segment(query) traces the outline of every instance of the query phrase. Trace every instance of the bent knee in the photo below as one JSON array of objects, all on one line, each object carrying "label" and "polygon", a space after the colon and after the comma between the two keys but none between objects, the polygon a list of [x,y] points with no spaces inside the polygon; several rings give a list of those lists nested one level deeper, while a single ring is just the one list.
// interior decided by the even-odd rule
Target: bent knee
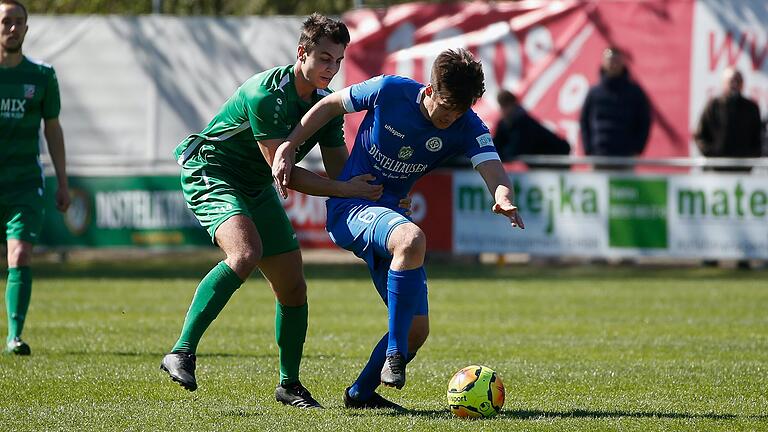
[{"label": "bent knee", "polygon": [[301,306],[305,304],[307,300],[307,287],[306,283],[303,279],[284,286],[277,286],[273,285],[273,290],[280,304],[287,306]]},{"label": "bent knee", "polygon": [[29,266],[31,262],[32,252],[32,248],[33,247],[21,244],[16,246],[9,249],[7,254],[8,264],[9,267],[18,267]]},{"label": "bent knee", "polygon": [[423,231],[415,224],[410,223],[401,225],[393,232],[390,240],[392,243],[392,254],[410,258],[423,258],[426,250],[426,237]]},{"label": "bent knee", "polygon": [[262,251],[260,245],[254,245],[246,244],[242,247],[228,253],[228,257],[238,269],[250,273],[255,270],[262,257]]}]

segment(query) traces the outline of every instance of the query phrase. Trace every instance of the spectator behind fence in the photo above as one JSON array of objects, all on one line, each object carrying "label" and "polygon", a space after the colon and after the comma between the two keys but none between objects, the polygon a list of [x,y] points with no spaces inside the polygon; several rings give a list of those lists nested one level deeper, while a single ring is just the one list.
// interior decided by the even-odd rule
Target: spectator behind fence
[{"label": "spectator behind fence", "polygon": [[[571,152],[569,143],[545,127],[534,118],[520,105],[516,96],[509,91],[503,90],[496,96],[501,109],[501,118],[497,125],[494,140],[497,149],[502,161],[507,162],[517,159],[521,155],[567,155]],[[563,167],[557,165],[529,164],[530,167]]]},{"label": "spectator behind fence", "polygon": [[[648,99],[641,87],[631,80],[625,62],[624,54],[617,48],[611,47],[604,50],[600,71],[600,82],[590,89],[583,104],[580,120],[580,125],[585,154],[591,156],[639,156],[645,148],[649,133],[651,121],[651,114]],[[628,168],[630,167],[600,166],[598,168]]]},{"label": "spectator behind fence", "polygon": [[[762,127],[758,105],[753,101],[745,97],[741,93],[743,86],[743,76],[736,68],[728,67],[723,73],[723,93],[709,101],[702,112],[695,135],[695,140],[702,154],[707,157],[751,158],[761,156],[761,143]],[[720,167],[712,169],[718,171],[749,172],[751,167]]]}]

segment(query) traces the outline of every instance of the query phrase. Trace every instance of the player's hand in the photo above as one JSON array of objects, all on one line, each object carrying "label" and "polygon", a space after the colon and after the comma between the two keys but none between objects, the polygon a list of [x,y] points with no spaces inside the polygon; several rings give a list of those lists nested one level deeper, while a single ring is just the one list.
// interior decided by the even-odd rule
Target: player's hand
[{"label": "player's hand", "polygon": [[522,218],[519,213],[518,208],[510,203],[506,203],[502,204],[496,202],[492,208],[492,210],[494,213],[503,215],[507,217],[513,227],[518,227],[524,230],[524,224]]},{"label": "player's hand", "polygon": [[71,201],[69,191],[67,186],[59,187],[56,192],[55,196],[56,206],[57,210],[61,212],[66,212],[70,205]]},{"label": "player's hand", "polygon": [[383,192],[383,185],[373,185],[368,182],[375,180],[375,176],[368,174],[364,174],[352,178],[345,182],[344,181],[345,189],[344,187],[343,197],[356,198],[361,198],[376,202],[381,196]]},{"label": "player's hand", "polygon": [[272,174],[277,186],[277,190],[284,199],[288,198],[287,188],[290,178],[291,170],[295,162],[295,151],[288,148],[288,143],[283,143],[276,149],[272,164]]},{"label": "player's hand", "polygon": [[399,207],[407,210],[405,211],[406,216],[410,216],[412,214],[411,209],[411,207],[412,201],[410,197],[402,198],[399,202]]}]

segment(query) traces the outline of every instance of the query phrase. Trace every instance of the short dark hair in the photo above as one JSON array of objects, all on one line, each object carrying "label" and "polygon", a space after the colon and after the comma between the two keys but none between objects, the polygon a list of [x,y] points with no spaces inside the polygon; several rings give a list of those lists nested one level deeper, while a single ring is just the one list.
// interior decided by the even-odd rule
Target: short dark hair
[{"label": "short dark hair", "polygon": [[449,49],[439,54],[433,64],[431,72],[431,83],[433,88],[442,100],[453,109],[457,111],[465,111],[472,107],[483,94],[485,90],[484,81],[484,76],[481,63],[475,59],[467,49]]},{"label": "short dark hair", "polygon": [[342,44],[346,47],[350,41],[350,35],[346,26],[342,21],[329,18],[318,13],[313,13],[303,22],[301,35],[299,41],[299,45],[303,46],[307,52],[312,51],[318,44],[323,37],[329,38],[333,43]]},{"label": "short dark hair", "polygon": [[28,19],[28,12],[26,8],[20,1],[16,0],[0,0],[0,5],[12,5],[20,7],[23,11],[24,13],[25,23]]},{"label": "short dark hair", "polygon": [[612,45],[604,49],[603,54],[604,57],[613,56],[625,57],[625,54],[622,49],[617,46]]},{"label": "short dark hair", "polygon": [[514,94],[507,90],[501,89],[497,95],[497,101],[500,107],[504,107],[516,105],[518,104],[518,98]]}]

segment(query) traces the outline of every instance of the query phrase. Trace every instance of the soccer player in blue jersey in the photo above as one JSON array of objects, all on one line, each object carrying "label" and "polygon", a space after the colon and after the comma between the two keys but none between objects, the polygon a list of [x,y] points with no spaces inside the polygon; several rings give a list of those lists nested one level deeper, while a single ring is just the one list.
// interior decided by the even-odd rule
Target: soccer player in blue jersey
[{"label": "soccer player in blue jersey", "polygon": [[338,115],[366,110],[367,114],[359,128],[353,148],[339,178],[343,180],[362,174],[373,174],[385,190],[378,201],[350,198],[330,198],[327,202],[327,230],[336,244],[353,252],[367,263],[375,286],[388,308],[389,330],[376,345],[367,364],[353,385],[344,391],[345,406],[353,408],[402,408],[374,392],[380,383],[401,389],[406,381],[405,367],[426,340],[429,330],[426,274],[423,267],[426,247],[425,234],[398,205],[418,179],[451,157],[460,154],[466,155],[483,178],[495,200],[492,211],[508,217],[513,227],[525,227],[513,200],[513,190],[501,163],[488,129],[471,107],[484,94],[484,80],[481,64],[465,49],[444,51],[434,61],[428,86],[401,76],[379,76],[347,88],[323,99],[307,112],[300,123],[278,149],[272,167],[281,194],[285,197],[296,148],[324,124]]}]

